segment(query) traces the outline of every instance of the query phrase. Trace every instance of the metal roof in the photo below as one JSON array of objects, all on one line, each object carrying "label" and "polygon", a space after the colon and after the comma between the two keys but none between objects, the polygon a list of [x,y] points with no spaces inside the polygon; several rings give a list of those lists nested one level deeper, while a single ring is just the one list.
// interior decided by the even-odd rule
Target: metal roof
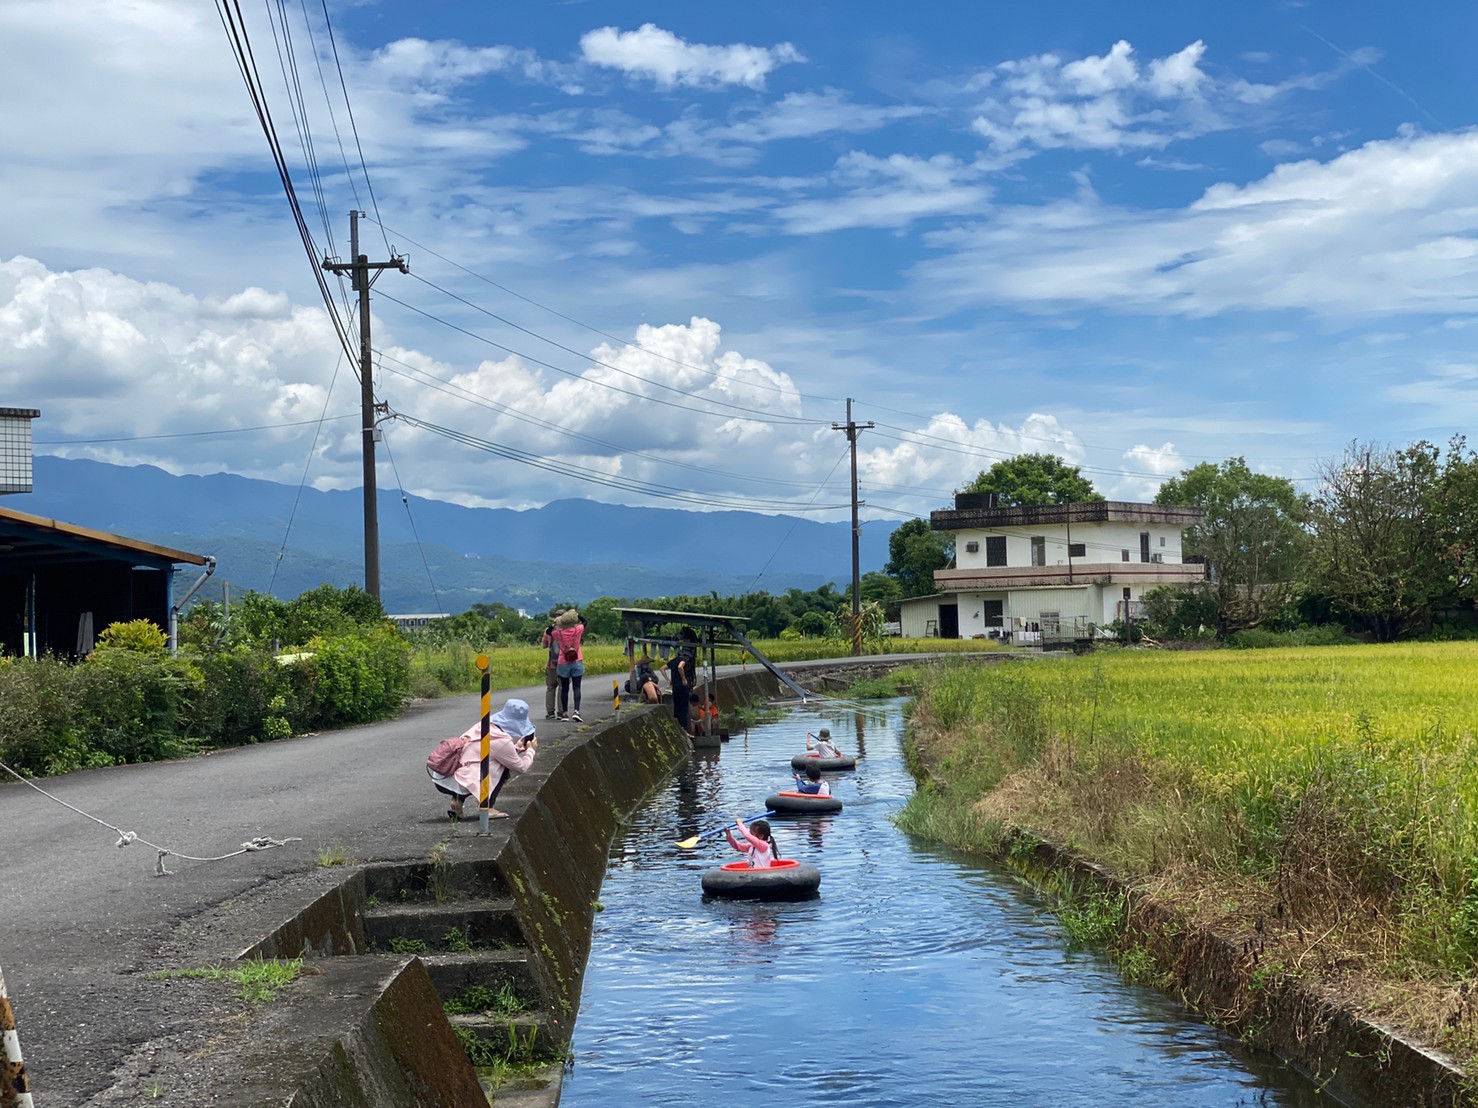
[{"label": "metal roof", "polygon": [[51,565],[93,560],[101,558],[162,568],[175,563],[206,565],[210,560],[208,556],[174,549],[60,521],[0,507],[0,570],[44,561]]},{"label": "metal roof", "polygon": [[730,627],[747,622],[747,618],[734,616],[708,613],[680,612],[632,608],[619,609],[619,613],[623,621],[640,622],[645,625],[668,623],[678,623],[693,626],[719,626]]}]

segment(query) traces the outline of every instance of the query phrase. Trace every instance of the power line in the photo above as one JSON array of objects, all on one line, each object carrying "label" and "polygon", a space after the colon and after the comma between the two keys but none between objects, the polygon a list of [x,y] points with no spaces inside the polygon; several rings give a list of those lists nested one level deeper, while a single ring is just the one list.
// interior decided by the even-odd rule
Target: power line
[{"label": "power line", "polygon": [[[399,300],[387,293],[381,292],[381,297],[428,319],[477,341],[551,371],[649,403],[654,403],[698,414],[712,416],[718,413],[677,403],[626,389],[547,362],[499,343],[485,336],[461,327],[432,313]],[[750,421],[790,426],[819,426],[821,421],[790,418],[782,419],[767,418],[758,412],[744,417]],[[646,379],[622,370],[617,371],[647,383]]]},{"label": "power line", "polygon": [[61,446],[74,445],[85,445],[159,440],[198,437],[207,437],[251,433],[260,431],[321,424],[325,422],[351,418],[356,414],[351,412],[333,416],[322,416],[316,419],[238,428],[215,429],[203,431],[82,439],[35,440],[35,445]]},{"label": "power line", "polygon": [[[646,385],[741,413],[747,417],[768,415],[750,407],[697,396],[685,390],[656,381],[571,348],[502,317],[418,275],[413,275],[418,280],[446,296],[501,323],[591,363],[624,375]],[[821,421],[803,419],[797,416],[791,422],[819,425]],[[645,352],[643,347],[633,348]],[[700,371],[706,373],[713,372],[706,369]]]},{"label": "power line", "polygon": [[698,505],[707,508],[719,507],[762,512],[833,511],[847,506],[841,503],[798,509],[789,501],[705,494],[678,491],[666,486],[605,473],[571,463],[554,461],[542,455],[487,440],[400,412],[392,412],[392,417],[446,438],[488,453],[563,476],[657,498]]}]

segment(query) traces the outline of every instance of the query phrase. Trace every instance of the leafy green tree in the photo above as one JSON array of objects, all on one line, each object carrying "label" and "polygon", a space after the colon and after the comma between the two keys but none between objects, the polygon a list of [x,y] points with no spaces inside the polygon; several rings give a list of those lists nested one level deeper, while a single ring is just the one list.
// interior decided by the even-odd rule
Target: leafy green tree
[{"label": "leafy green tree", "polygon": [[1478,456],[1468,449],[1464,435],[1456,435],[1449,444],[1444,458],[1424,441],[1408,449],[1432,453],[1434,464],[1440,460],[1438,479],[1426,499],[1425,513],[1432,527],[1436,558],[1435,568],[1440,578],[1435,591],[1445,603],[1452,605],[1471,605],[1478,594]]},{"label": "leafy green tree", "polygon": [[948,567],[954,556],[952,534],[932,530],[927,520],[917,517],[900,525],[889,536],[889,558],[883,572],[896,580],[901,591],[901,598],[930,595],[936,591],[933,571]]},{"label": "leafy green tree", "polygon": [[1307,502],[1288,479],[1251,472],[1242,456],[1218,464],[1198,464],[1163,483],[1154,500],[1159,505],[1191,505],[1204,511],[1204,519],[1186,532],[1186,554],[1202,556],[1208,567],[1208,581],[1191,589],[1207,596],[1214,605],[1216,636],[1221,639],[1238,630],[1257,626],[1283,610],[1291,600],[1308,538],[1303,526],[1307,517]]},{"label": "leafy green tree", "polygon": [[900,581],[884,572],[871,571],[861,576],[859,591],[861,600],[866,603],[876,604],[887,612],[895,612],[899,603],[903,598],[903,591]]},{"label": "leafy green tree", "polygon": [[1026,453],[994,463],[988,471],[983,471],[962,491],[969,493],[996,493],[1002,507],[1091,502],[1105,499],[1094,488],[1091,481],[1082,475],[1078,466],[1070,464],[1059,455],[1044,453]]},{"label": "leafy green tree", "polygon": [[1312,535],[1306,569],[1311,589],[1325,595],[1381,641],[1392,641],[1406,633],[1423,628],[1429,620],[1432,601],[1446,586],[1438,524],[1428,510],[1440,493],[1439,451],[1425,442],[1400,451],[1352,442],[1341,457],[1320,464],[1320,487],[1311,499],[1309,520]]}]

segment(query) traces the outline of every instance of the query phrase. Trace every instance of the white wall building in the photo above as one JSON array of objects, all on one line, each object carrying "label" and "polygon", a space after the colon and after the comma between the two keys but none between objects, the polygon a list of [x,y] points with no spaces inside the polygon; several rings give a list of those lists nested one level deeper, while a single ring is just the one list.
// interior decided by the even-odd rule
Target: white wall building
[{"label": "white wall building", "polygon": [[1020,643],[1091,637],[1116,620],[1136,618],[1145,592],[1161,585],[1187,585],[1204,579],[1204,566],[1182,562],[1182,531],[1203,517],[1194,507],[1105,501],[1065,505],[996,507],[993,494],[957,494],[955,509],[931,512],[931,528],[955,535],[955,568],[935,571],[936,595],[904,601],[900,614],[905,636],[960,638],[1001,638]]}]

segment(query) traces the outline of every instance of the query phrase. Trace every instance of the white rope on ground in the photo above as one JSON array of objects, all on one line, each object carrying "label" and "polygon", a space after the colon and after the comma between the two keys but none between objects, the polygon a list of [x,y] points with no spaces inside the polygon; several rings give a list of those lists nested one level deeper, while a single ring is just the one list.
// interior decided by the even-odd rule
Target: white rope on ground
[{"label": "white rope on ground", "polygon": [[115,847],[123,848],[137,841],[157,851],[155,876],[166,876],[174,873],[165,866],[165,858],[171,856],[182,859],[206,863],[220,861],[246,853],[262,851],[302,840],[296,837],[278,839],[260,836],[241,844],[240,849],[218,856],[200,857],[184,854],[162,847],[143,838],[133,831],[126,831],[84,811],[46,791],[1,761],[0,768],[17,780],[58,804],[112,831],[119,836]]}]

